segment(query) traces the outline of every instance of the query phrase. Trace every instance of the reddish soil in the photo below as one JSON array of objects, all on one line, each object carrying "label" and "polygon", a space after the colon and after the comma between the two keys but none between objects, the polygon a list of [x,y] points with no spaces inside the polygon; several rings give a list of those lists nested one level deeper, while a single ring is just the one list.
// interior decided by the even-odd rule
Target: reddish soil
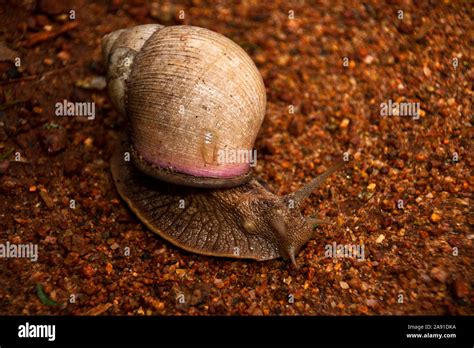
[{"label": "reddish soil", "polygon": [[[0,61],[0,243],[38,244],[38,262],[17,258],[0,258],[0,314],[111,315],[206,315],[210,314],[279,315],[427,314],[473,315],[474,309],[472,178],[472,132],[473,30],[471,6],[463,1],[400,1],[357,3],[322,1],[312,5],[297,1],[206,2],[201,0],[156,4],[146,1],[12,1],[0,4],[1,40]],[[120,200],[111,178],[109,160],[127,122],[112,107],[103,85],[87,90],[88,78],[105,75],[101,59],[100,39],[107,32],[144,23],[197,25],[219,32],[241,45],[256,62],[267,88],[267,115],[255,146],[260,157],[256,172],[281,194],[292,192],[348,152],[352,160],[309,198],[302,212],[331,221],[329,225],[319,227],[319,237],[309,242],[297,256],[298,270],[285,260],[263,262],[224,259],[195,255],[176,248],[148,230]],[[65,100],[95,102],[95,119],[55,116],[55,104]],[[324,257],[325,246],[334,243],[364,245],[365,260]],[[380,104],[388,101],[420,103],[420,117],[382,116]],[[16,56],[22,57],[20,67],[14,65]]]}]

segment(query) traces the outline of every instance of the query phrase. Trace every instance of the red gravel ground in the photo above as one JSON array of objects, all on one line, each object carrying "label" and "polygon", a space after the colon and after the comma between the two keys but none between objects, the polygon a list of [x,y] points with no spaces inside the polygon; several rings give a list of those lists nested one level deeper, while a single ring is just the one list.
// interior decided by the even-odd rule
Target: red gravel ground
[{"label": "red gravel ground", "polygon": [[[0,259],[0,314],[143,315],[198,315],[219,314],[268,315],[443,314],[472,315],[474,297],[472,183],[472,135],[473,27],[471,7],[468,1],[387,1],[359,2],[305,1],[182,2],[104,1],[95,4],[84,1],[12,1],[0,4],[1,40],[0,93],[0,243],[35,243],[39,249],[38,261],[10,258]],[[256,172],[282,195],[296,189],[347,153],[353,160],[310,197],[303,211],[331,221],[330,225],[319,227],[319,237],[307,244],[297,257],[298,270],[282,259],[266,262],[221,259],[191,254],[174,247],[146,229],[119,198],[111,178],[109,160],[127,122],[113,109],[102,85],[90,86],[90,78],[104,75],[100,47],[101,36],[114,30],[144,23],[197,25],[224,34],[242,46],[256,62],[267,88],[267,115],[255,146],[259,155]],[[55,116],[55,104],[64,100],[95,102],[96,119]],[[334,243],[364,245],[365,260],[324,257],[325,246]],[[388,101],[420,103],[420,118],[381,115],[380,104]],[[21,57],[20,67],[14,67],[15,57]]]}]

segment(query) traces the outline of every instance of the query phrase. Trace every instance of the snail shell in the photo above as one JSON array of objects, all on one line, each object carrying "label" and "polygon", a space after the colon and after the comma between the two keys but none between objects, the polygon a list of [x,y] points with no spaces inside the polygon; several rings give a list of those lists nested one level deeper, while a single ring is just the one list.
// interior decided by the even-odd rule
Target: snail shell
[{"label": "snail shell", "polygon": [[186,186],[211,187],[229,187],[238,185],[250,179],[250,163],[224,163],[219,160],[219,154],[226,151],[251,151],[265,114],[266,98],[264,83],[254,63],[244,50],[228,38],[207,29],[190,26],[163,27],[159,25],[145,25],[112,33],[104,38],[103,46],[108,67],[109,94],[117,108],[128,115],[131,123],[131,152],[134,163],[144,172],[159,179]]},{"label": "snail shell", "polygon": [[117,109],[128,116],[131,126],[131,139],[122,141],[111,161],[112,176],[120,195],[143,223],[162,237],[185,250],[206,255],[265,260],[281,257],[289,259],[296,265],[295,256],[303,245],[314,236],[313,226],[321,220],[304,217],[298,209],[305,198],[342,164],[334,166],[296,192],[281,197],[269,191],[259,179],[251,175],[248,163],[220,163],[216,157],[220,150],[251,150],[264,117],[266,100],[263,81],[251,58],[235,43],[221,35],[202,28],[187,26],[165,27],[158,25],[144,25],[111,33],[103,38],[104,58],[108,67],[108,90],[113,103]]}]

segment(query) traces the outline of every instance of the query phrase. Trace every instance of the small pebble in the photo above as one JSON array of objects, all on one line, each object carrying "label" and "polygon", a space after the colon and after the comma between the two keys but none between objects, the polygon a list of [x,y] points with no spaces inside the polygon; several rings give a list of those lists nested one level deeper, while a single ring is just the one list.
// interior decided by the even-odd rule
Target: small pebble
[{"label": "small pebble", "polygon": [[62,61],[66,61],[70,60],[71,56],[67,51],[61,51],[57,54],[57,58],[61,60]]},{"label": "small pebble", "polygon": [[40,197],[41,197],[48,208],[51,209],[55,206],[53,199],[51,198],[46,190],[42,189],[39,192]]},{"label": "small pebble", "polygon": [[45,243],[54,245],[55,243],[56,245],[57,239],[57,238],[52,236],[46,236],[44,240]]},{"label": "small pebble", "polygon": [[457,278],[453,285],[455,294],[456,296],[457,297],[461,299],[467,297],[469,294],[469,287],[468,283],[464,280],[460,278]]},{"label": "small pebble", "polygon": [[347,282],[341,281],[339,283],[342,289],[347,289],[349,288],[349,284]]},{"label": "small pebble", "polygon": [[220,289],[224,287],[224,282],[220,279],[216,278],[214,281],[214,285],[218,288]]},{"label": "small pebble", "polygon": [[82,269],[82,274],[87,278],[91,278],[95,273],[95,271],[93,267],[89,264],[85,264]]},{"label": "small pebble", "polygon": [[367,187],[368,190],[372,191],[376,188],[376,184],[374,183],[370,183]]},{"label": "small pebble", "polygon": [[40,114],[44,113],[42,112],[44,111],[42,107],[36,106],[34,107],[33,107],[32,111],[34,112],[32,113]]},{"label": "small pebble", "polygon": [[431,277],[435,279],[441,283],[445,283],[448,277],[448,273],[442,268],[438,267],[436,267],[432,269],[430,273]]},{"label": "small pebble", "polygon": [[431,221],[436,223],[440,221],[441,220],[441,216],[437,213],[435,212],[433,213],[432,213],[431,217]]},{"label": "small pebble", "polygon": [[85,313],[84,314],[84,315],[89,316],[97,316],[102,314],[108,310],[109,308],[113,306],[111,303],[106,303],[104,304],[100,304],[90,310]]},{"label": "small pebble", "polygon": [[184,269],[176,269],[176,273],[179,277],[183,277],[186,273],[186,270]]},{"label": "small pebble", "polygon": [[430,71],[429,67],[425,66],[423,68],[423,72],[426,77],[430,77],[431,75],[431,69]]},{"label": "small pebble", "polygon": [[366,301],[366,305],[369,307],[373,308],[373,307],[377,306],[378,303],[377,300],[373,299],[367,299]]},{"label": "small pebble", "polygon": [[39,135],[40,140],[46,149],[48,153],[55,154],[63,150],[67,145],[67,134],[65,129],[61,128],[45,128],[40,130]]},{"label": "small pebble", "polygon": [[84,145],[87,147],[91,147],[93,143],[93,139],[90,137],[86,138],[84,141]]},{"label": "small pebble", "polygon": [[85,89],[102,90],[106,88],[107,83],[105,77],[101,76],[94,76],[76,81],[75,85],[78,87]]},{"label": "small pebble", "polygon": [[350,121],[348,120],[350,119],[345,118],[345,120],[344,118],[340,124],[340,128],[344,129],[348,127]]},{"label": "small pebble", "polygon": [[369,55],[367,55],[364,59],[364,63],[368,65],[370,65],[373,61],[374,63],[375,58],[373,56]]},{"label": "small pebble", "polygon": [[447,242],[453,247],[459,247],[457,248],[461,247],[462,243],[460,239],[455,237],[450,237],[452,238],[448,238]]},{"label": "small pebble", "polygon": [[385,236],[386,235],[380,234],[376,240],[377,245],[378,244],[382,243],[382,242],[385,238]]},{"label": "small pebble", "polygon": [[419,232],[421,237],[425,239],[429,237],[429,234],[425,231],[421,231]]},{"label": "small pebble", "polygon": [[60,22],[64,22],[69,19],[69,18],[68,14],[59,14],[61,15],[57,15],[55,18],[56,20]]},{"label": "small pebble", "polygon": [[420,275],[420,279],[424,282],[428,284],[433,280],[425,273],[423,273]]},{"label": "small pebble", "polygon": [[48,66],[50,66],[54,64],[54,63],[53,59],[49,58],[45,58],[43,61],[44,64]]},{"label": "small pebble", "polygon": [[288,127],[288,131],[292,136],[297,137],[301,135],[304,131],[305,124],[304,123],[300,118],[296,118],[296,117],[292,119]]}]

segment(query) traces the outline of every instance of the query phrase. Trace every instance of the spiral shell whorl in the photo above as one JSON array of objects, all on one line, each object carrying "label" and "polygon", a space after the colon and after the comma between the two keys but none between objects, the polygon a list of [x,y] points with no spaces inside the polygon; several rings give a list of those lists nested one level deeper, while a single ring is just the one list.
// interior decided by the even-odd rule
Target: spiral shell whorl
[{"label": "spiral shell whorl", "polygon": [[161,29],[153,34],[135,57],[134,62],[127,85],[126,111],[131,121],[133,146],[144,160],[155,166],[195,176],[221,179],[237,177],[249,172],[249,163],[218,163],[218,150],[251,151],[264,116],[266,101],[264,83],[256,67],[246,52],[231,40],[207,29],[189,26],[174,26]]},{"label": "spiral shell whorl", "polygon": [[108,68],[107,72],[108,88],[108,92],[115,107],[123,114],[125,113],[125,104],[124,99],[126,86],[126,82],[130,74],[132,64],[136,55],[140,50],[148,38],[155,32],[163,27],[162,25],[152,24],[138,26],[128,29],[123,29],[115,31],[105,36],[102,40],[102,44],[103,58]]}]

